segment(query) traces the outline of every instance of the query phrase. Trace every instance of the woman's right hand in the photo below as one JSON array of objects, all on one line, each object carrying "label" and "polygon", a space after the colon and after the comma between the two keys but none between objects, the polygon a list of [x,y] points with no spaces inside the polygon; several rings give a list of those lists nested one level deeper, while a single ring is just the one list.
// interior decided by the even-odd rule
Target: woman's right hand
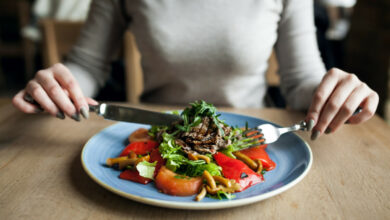
[{"label": "woman's right hand", "polygon": [[[44,110],[52,115],[62,119],[64,119],[66,115],[77,121],[80,121],[80,112],[84,118],[88,118],[89,109],[88,104],[97,105],[96,101],[90,98],[84,96],[76,80],[67,67],[62,64],[58,63],[47,69],[38,71],[33,79],[29,81],[25,88],[17,93],[12,100],[15,107],[26,113],[38,113]],[[37,104],[32,103],[34,100]]]}]

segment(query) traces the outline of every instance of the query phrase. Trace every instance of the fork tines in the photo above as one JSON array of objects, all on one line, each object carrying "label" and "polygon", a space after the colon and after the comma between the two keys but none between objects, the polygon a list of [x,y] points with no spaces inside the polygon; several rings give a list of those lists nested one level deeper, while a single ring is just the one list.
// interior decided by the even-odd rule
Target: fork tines
[{"label": "fork tines", "polygon": [[244,130],[243,135],[245,135],[247,137],[254,137],[258,135],[264,136],[263,135],[261,132],[261,129],[257,130],[259,129],[249,129],[245,131]]},{"label": "fork tines", "polygon": [[264,136],[262,132],[261,133],[261,129],[251,128],[252,129],[248,129],[242,133],[244,137],[251,138],[253,138],[253,141],[256,142],[247,148],[249,148],[259,146],[264,144],[265,143],[265,139],[262,137]]},{"label": "fork tines", "polygon": [[[248,147],[249,148],[251,148],[259,146],[264,145],[265,141],[265,139],[257,139],[258,141]],[[255,138],[254,140],[256,140]]]}]

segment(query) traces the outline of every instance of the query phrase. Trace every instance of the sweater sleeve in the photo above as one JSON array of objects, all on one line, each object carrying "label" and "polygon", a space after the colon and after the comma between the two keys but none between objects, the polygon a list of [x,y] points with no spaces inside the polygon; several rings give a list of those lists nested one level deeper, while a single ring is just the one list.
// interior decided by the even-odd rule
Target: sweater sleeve
[{"label": "sweater sleeve", "polygon": [[313,5],[312,0],[286,0],[285,2],[278,29],[278,38],[275,48],[279,66],[279,72],[281,79],[281,89],[289,107],[300,110],[307,109],[310,104],[312,96],[316,88],[319,84],[326,71],[319,52],[316,39],[314,22]]},{"label": "sweater sleeve", "polygon": [[98,92],[99,88],[103,86],[109,75],[110,69],[110,64],[114,56],[117,52],[121,44],[123,35],[127,25],[119,6],[118,1],[114,0],[93,0],[91,4],[87,20],[81,31],[79,38],[77,42],[69,54],[65,63],[75,77],[84,93],[84,95],[92,97]]}]

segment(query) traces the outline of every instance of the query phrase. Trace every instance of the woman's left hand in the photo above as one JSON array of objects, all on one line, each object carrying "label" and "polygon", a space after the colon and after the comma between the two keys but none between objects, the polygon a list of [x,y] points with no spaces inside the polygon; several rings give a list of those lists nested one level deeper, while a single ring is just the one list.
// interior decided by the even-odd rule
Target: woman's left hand
[{"label": "woman's left hand", "polygon": [[[377,93],[367,86],[364,82],[360,81],[356,75],[347,73],[339,69],[331,68],[325,76],[314,94],[311,105],[308,111],[305,121],[309,124],[309,128],[312,128],[312,132],[311,139],[314,140],[324,133],[328,133],[335,132],[342,125],[347,122],[350,124],[356,124],[361,123],[369,119],[374,115],[378,105],[379,97]],[[358,114],[352,115],[359,106],[363,110]]]}]

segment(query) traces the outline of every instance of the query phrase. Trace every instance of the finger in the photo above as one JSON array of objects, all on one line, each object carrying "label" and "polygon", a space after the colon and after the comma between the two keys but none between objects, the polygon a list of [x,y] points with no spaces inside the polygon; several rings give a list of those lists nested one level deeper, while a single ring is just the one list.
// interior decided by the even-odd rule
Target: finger
[{"label": "finger", "polygon": [[369,119],[375,114],[379,101],[379,97],[377,93],[373,92],[371,92],[369,96],[361,103],[362,111],[362,112],[358,114],[353,116],[348,119],[348,123],[353,124],[358,124],[368,120]]},{"label": "finger", "polygon": [[42,70],[37,73],[36,78],[37,81],[42,87],[48,95],[58,108],[71,118],[77,121],[81,121],[78,113],[75,107],[58,83],[54,78],[50,70]]},{"label": "finger", "polygon": [[[318,131],[322,134],[328,127],[328,126],[332,121],[338,112],[349,96],[359,83],[360,82],[356,76],[352,74],[350,74],[342,80],[341,80],[333,92],[322,110],[318,121],[314,129]],[[328,129],[327,133],[330,131]]]},{"label": "finger", "polygon": [[82,92],[82,91],[77,82],[71,73],[64,65],[60,64],[55,64],[52,68],[53,73],[55,78],[61,86],[61,87],[67,91],[69,96],[73,102],[77,110],[78,111],[84,113],[85,114],[82,114],[86,119],[89,115],[85,115],[86,111],[88,114],[88,104]]},{"label": "finger", "polygon": [[91,105],[98,105],[99,103],[95,100],[91,98],[87,97],[86,96],[87,103]]},{"label": "finger", "polygon": [[62,88],[64,93],[67,94],[65,95],[69,97],[69,93],[66,89]]},{"label": "finger", "polygon": [[52,100],[50,98],[43,88],[35,80],[31,80],[27,85],[26,88],[26,92],[31,95],[36,102],[39,103],[40,107],[41,107],[52,115],[59,118],[64,119],[65,117],[63,112],[59,110]]},{"label": "finger", "polygon": [[327,129],[327,133],[335,132],[337,130],[351,117],[362,102],[370,93],[370,91],[366,84],[362,84],[357,88],[355,89],[340,108],[339,112],[336,115],[332,121],[329,125]]},{"label": "finger", "polygon": [[331,69],[324,77],[313,96],[312,101],[307,114],[305,121],[311,124],[311,128],[316,125],[317,122],[322,109],[334,89],[337,85],[340,75],[338,71],[340,71],[337,69]]},{"label": "finger", "polygon": [[14,106],[20,110],[25,113],[39,113],[43,111],[42,109],[37,106],[26,101],[25,101],[23,97],[24,97],[26,93],[25,90],[21,90],[13,97],[12,102]]}]

